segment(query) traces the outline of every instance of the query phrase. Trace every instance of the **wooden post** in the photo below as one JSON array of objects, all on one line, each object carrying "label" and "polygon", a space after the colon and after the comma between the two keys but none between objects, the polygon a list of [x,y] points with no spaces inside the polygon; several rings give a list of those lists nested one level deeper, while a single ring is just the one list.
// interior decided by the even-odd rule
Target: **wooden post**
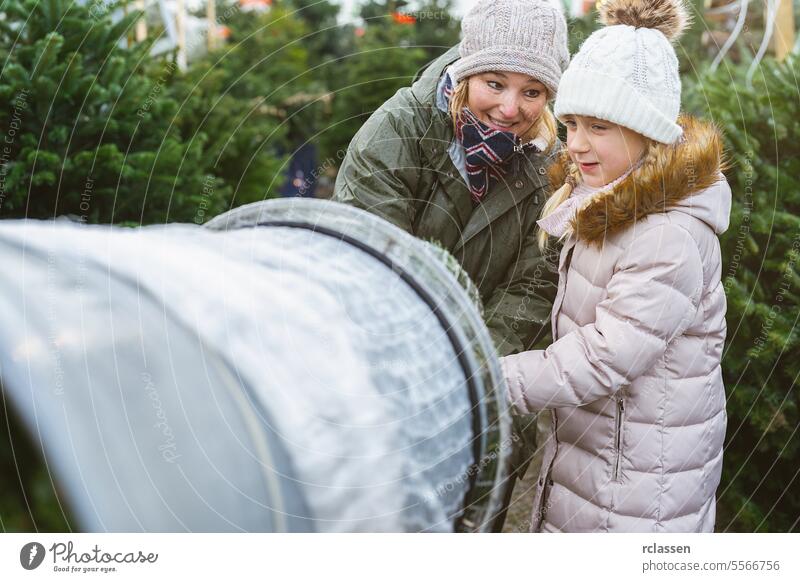
[{"label": "wooden post", "polygon": [[[135,40],[138,42],[143,42],[147,37],[146,17],[143,14],[136,24],[135,31]],[[137,9],[144,11],[145,7],[145,0],[136,0],[135,5]]]},{"label": "wooden post", "polygon": [[216,7],[215,0],[207,0],[207,46],[209,51],[213,51],[216,44]]},{"label": "wooden post", "polygon": [[793,5],[792,0],[781,0],[777,12],[776,17],[774,37],[774,45],[776,57],[778,61],[783,61],[791,52],[795,44],[795,29]]}]

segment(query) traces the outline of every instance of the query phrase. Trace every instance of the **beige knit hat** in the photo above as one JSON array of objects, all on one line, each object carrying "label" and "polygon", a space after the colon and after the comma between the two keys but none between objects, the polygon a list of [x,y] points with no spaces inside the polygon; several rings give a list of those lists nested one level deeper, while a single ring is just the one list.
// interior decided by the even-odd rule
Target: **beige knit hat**
[{"label": "beige knit hat", "polygon": [[540,81],[547,87],[550,99],[555,98],[562,73],[569,63],[566,22],[561,11],[547,0],[480,0],[462,20],[462,39],[459,49],[460,58],[450,68],[454,83],[475,74],[491,71],[504,71],[528,74]]}]

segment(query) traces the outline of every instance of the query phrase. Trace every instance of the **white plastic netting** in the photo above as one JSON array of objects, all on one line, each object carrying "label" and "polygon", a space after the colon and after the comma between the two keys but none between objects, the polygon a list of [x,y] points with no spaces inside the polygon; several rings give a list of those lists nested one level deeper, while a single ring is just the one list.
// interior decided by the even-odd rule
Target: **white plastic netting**
[{"label": "white plastic netting", "polygon": [[[149,341],[140,317],[174,319],[227,361],[239,382],[256,401],[253,406],[269,413],[258,420],[269,423],[271,438],[278,438],[291,466],[283,474],[307,505],[306,528],[318,531],[451,531],[468,486],[467,470],[473,461],[472,403],[466,388],[465,370],[446,331],[417,292],[386,265],[349,243],[305,229],[278,227],[217,231],[186,225],[124,229],[80,226],[61,222],[11,221],[0,224],[0,257],[16,280],[0,293],[0,350],[7,386],[29,422],[46,422],[49,408],[61,406],[46,385],[53,378],[53,338],[71,334],[80,340],[88,319],[101,318],[115,301],[130,302],[116,307],[140,315],[103,329],[91,342],[121,345],[119,338],[128,334],[144,345]],[[216,402],[208,401],[199,430],[217,431],[219,442],[242,447]],[[121,365],[104,363],[93,376],[94,389],[125,390],[117,377]],[[152,418],[136,416],[139,395],[122,395],[129,406],[125,420],[132,431],[152,431]],[[200,366],[190,351],[175,348],[162,356],[170,360],[164,371]],[[83,476],[71,486],[79,507],[89,510],[85,500],[100,494]],[[92,350],[63,354],[85,364],[88,376],[94,364]],[[91,425],[101,410],[86,410],[84,419],[71,418],[72,430]],[[242,502],[241,519],[231,529],[257,529]],[[185,417],[184,392],[166,416]],[[138,290],[135,295],[113,294],[112,280]],[[60,398],[69,398],[70,387],[87,379],[71,374]],[[113,441],[97,451],[99,460],[115,454]],[[47,278],[52,269],[72,270],[72,277]],[[57,464],[63,474],[79,470],[63,458]],[[211,522],[193,522],[189,529],[219,528]],[[256,495],[223,495],[226,504]],[[225,471],[222,461],[210,464],[206,471]],[[114,352],[119,363],[135,354]],[[71,445],[92,448],[92,439],[87,439]],[[52,297],[71,297],[68,308]],[[137,455],[161,454],[150,449],[136,451]],[[126,487],[103,481],[95,487]],[[53,442],[59,439],[44,428],[42,433]],[[141,304],[150,302],[160,308],[145,310]],[[137,511],[148,512],[146,498]],[[103,527],[102,520],[94,519],[91,527]],[[133,471],[129,479],[148,477]],[[36,254],[47,261],[29,260]],[[162,469],[156,463],[148,474]],[[38,341],[44,350],[31,349]],[[184,463],[194,458],[187,451]],[[120,445],[120,454],[131,452]]]}]

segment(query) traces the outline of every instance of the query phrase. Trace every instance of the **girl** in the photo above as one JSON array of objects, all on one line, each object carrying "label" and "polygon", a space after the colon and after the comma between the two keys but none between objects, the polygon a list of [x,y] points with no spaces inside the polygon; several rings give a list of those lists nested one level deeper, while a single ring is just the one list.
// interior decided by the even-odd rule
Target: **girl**
[{"label": "girl", "polygon": [[485,307],[486,321],[500,355],[529,349],[548,322],[555,290],[555,274],[550,275],[536,242],[535,223],[545,202],[547,157],[556,144],[556,122],[546,103],[556,95],[558,83],[569,58],[564,17],[548,0],[481,0],[462,20],[462,42],[432,63],[412,87],[401,89],[369,118],[352,141],[337,177],[334,200],[358,206],[380,216],[420,238],[435,241],[455,256],[476,284]]},{"label": "girl", "polygon": [[561,188],[549,199],[540,222],[542,244],[550,238],[565,240],[560,254],[558,291],[552,315],[554,343],[544,351],[531,351],[502,359],[511,403],[523,412],[550,410],[552,422],[535,498],[531,531],[568,532],[711,532],[715,521],[715,491],[719,483],[726,423],[725,398],[720,362],[725,334],[725,296],[720,282],[721,260],[717,236],[727,229],[732,194],[721,172],[721,138],[711,125],[678,114],[681,100],[678,64],[671,42],[680,36],[688,18],[680,0],[606,0],[601,6],[601,18],[606,27],[589,36],[563,77],[554,109],[567,128],[567,150],[550,175]]}]

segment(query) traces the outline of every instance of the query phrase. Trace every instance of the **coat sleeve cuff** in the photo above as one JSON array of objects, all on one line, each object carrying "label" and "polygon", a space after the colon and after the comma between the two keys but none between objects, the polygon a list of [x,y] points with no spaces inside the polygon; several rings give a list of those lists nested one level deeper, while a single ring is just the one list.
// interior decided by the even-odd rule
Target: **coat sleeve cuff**
[{"label": "coat sleeve cuff", "polygon": [[500,358],[501,368],[506,387],[506,398],[508,405],[514,407],[520,414],[530,414],[524,395],[524,390],[521,380],[519,367],[517,363],[518,358],[517,354]]}]

